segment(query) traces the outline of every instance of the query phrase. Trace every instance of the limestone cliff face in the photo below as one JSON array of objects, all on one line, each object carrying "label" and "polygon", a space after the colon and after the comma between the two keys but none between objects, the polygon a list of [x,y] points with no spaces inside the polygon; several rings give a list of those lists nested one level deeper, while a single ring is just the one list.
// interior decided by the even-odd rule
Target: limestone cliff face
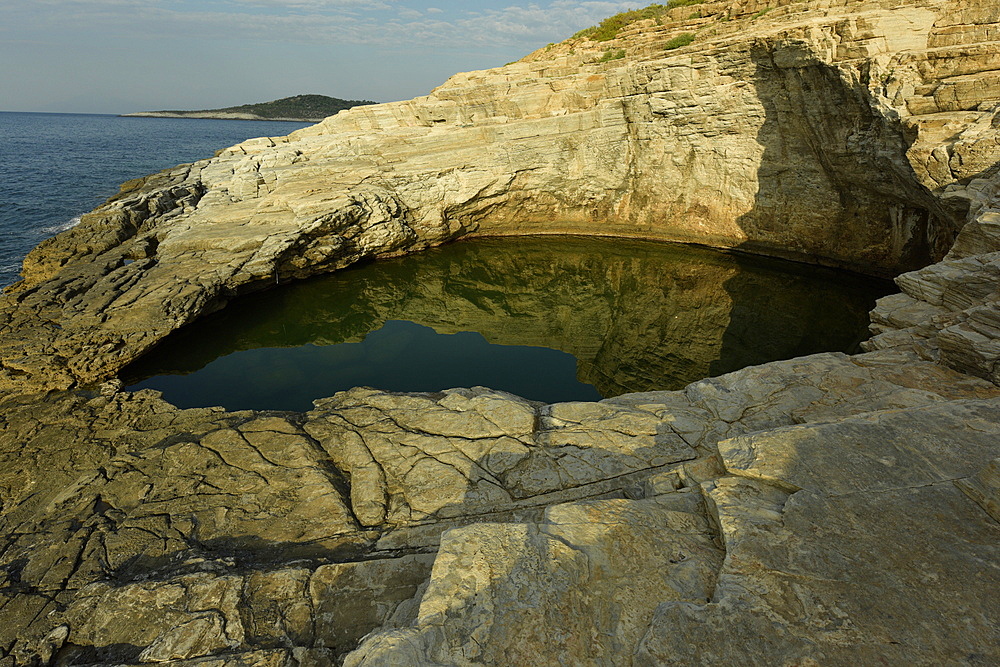
[{"label": "limestone cliff face", "polygon": [[[223,305],[232,295],[350,264],[360,258],[406,252],[468,235],[573,232],[692,241],[856,267],[878,274],[913,268],[944,256],[972,206],[981,206],[995,144],[998,92],[990,73],[1000,66],[988,41],[996,7],[986,1],[793,2],[754,19],[755,3],[706,3],[702,18],[636,26],[608,44],[571,40],[503,68],[457,75],[424,99],[352,109],[284,138],[253,140],[223,151],[217,157],[136,182],[74,229],[33,251],[2,315],[9,332],[0,351],[3,387],[62,387],[104,379],[178,326]],[[667,38],[696,29],[698,37],[689,47],[664,52]],[[599,64],[603,48],[624,48],[627,57]],[[46,360],[31,359],[36,344],[49,351]]]},{"label": "limestone cliff face", "polygon": [[[0,666],[136,664],[273,666],[539,664],[993,664],[999,662],[1000,391],[997,376],[1000,159],[1000,6],[991,0],[738,0],[677,9],[663,25],[634,25],[613,43],[567,42],[498,70],[458,75],[424,99],[352,110],[285,138],[252,140],[209,159],[126,184],[119,196],[30,254],[19,282],[0,303]],[[481,387],[405,396],[357,388],[317,402],[309,413],[179,410],[151,392],[124,393],[109,377],[175,329],[226,304],[233,296],[372,257],[408,253],[464,235],[570,232],[687,240],[891,272],[942,260],[897,278],[903,293],[883,299],[873,316],[871,352],[854,357],[826,354],[767,364],[668,391],[631,394],[599,402],[543,405]],[[665,52],[668,38],[696,30],[694,44]],[[607,47],[626,50],[624,59],[598,62]]]}]

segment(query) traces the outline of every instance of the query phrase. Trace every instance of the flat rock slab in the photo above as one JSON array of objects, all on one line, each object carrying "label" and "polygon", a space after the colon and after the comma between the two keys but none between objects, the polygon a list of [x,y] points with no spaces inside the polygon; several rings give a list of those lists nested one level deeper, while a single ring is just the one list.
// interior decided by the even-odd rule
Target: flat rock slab
[{"label": "flat rock slab", "polygon": [[639,664],[737,663],[744,664],[834,664],[888,660],[890,664],[991,664],[1000,659],[1000,634],[995,621],[1000,613],[1000,525],[963,486],[977,478],[984,460],[1000,449],[1000,401],[964,401],[923,408],[864,415],[834,423],[810,425],[739,437],[720,443],[720,454],[731,475],[703,485],[717,512],[727,554],[715,596],[709,605],[662,605],[639,652]]},{"label": "flat rock slab", "polygon": [[345,664],[354,667],[390,664],[427,665],[452,664],[616,664],[633,652],[657,605],[664,600],[701,602],[710,597],[723,556],[696,489],[651,499],[592,501],[553,506],[539,524],[478,524],[446,533],[413,627],[374,634],[346,659]]},{"label": "flat rock slab", "polygon": [[1000,401],[987,401],[958,401],[907,410],[878,412],[826,424],[808,424],[730,438],[719,443],[720,457],[729,473],[762,481],[789,490],[804,489],[830,496],[934,485],[972,477],[1000,448]]},{"label": "flat rock slab", "polygon": [[652,499],[584,502],[549,507],[543,520],[532,524],[477,524],[445,533],[428,588],[412,626],[374,634],[346,659],[348,665],[522,664],[534,656],[572,664],[841,664],[885,660],[893,664],[991,664],[1000,657],[996,619],[1000,609],[1000,526],[964,484],[990,485],[980,463],[1000,450],[1000,398],[986,401],[958,401],[857,415],[833,422],[780,428],[731,438],[718,444],[726,475],[680,491],[651,482]]}]

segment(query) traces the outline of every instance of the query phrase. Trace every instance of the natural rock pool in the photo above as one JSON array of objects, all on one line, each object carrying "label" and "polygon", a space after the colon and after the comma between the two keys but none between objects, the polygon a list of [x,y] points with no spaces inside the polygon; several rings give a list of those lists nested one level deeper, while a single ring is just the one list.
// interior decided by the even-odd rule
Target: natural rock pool
[{"label": "natural rock pool", "polygon": [[770,361],[825,351],[853,352],[867,335],[868,310],[893,287],[884,281],[799,264],[678,245],[616,239],[568,237],[530,237],[465,241],[401,258],[385,260],[238,299],[223,310],[177,332],[120,374],[130,389],[153,388],[180,407],[221,405],[228,409],[309,410],[313,400],[358,385],[393,391],[435,391],[451,387],[483,385],[542,401],[593,400],[629,392],[678,389],[695,380]]}]

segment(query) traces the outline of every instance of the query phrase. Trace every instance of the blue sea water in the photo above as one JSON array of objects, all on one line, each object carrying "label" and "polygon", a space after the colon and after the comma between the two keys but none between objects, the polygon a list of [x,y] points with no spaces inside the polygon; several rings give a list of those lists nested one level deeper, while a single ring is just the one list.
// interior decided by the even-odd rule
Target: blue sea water
[{"label": "blue sea water", "polygon": [[286,135],[307,123],[193,119],[129,118],[108,115],[0,112],[0,210],[0,287],[16,282],[24,255],[42,240],[74,225],[82,214],[91,210],[118,191],[118,186],[125,181],[176,165],[210,157],[218,150],[254,137]]}]

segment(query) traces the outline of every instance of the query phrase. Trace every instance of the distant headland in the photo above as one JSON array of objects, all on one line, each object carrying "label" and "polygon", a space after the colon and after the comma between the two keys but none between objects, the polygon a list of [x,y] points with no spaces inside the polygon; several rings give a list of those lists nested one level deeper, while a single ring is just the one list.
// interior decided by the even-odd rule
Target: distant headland
[{"label": "distant headland", "polygon": [[318,121],[344,110],[357,106],[376,104],[376,102],[364,100],[347,100],[321,95],[299,95],[262,103],[250,104],[218,109],[190,111],[174,110],[139,112],[120,115],[126,117],[189,118],[200,118],[246,120],[292,121],[304,122]]}]

